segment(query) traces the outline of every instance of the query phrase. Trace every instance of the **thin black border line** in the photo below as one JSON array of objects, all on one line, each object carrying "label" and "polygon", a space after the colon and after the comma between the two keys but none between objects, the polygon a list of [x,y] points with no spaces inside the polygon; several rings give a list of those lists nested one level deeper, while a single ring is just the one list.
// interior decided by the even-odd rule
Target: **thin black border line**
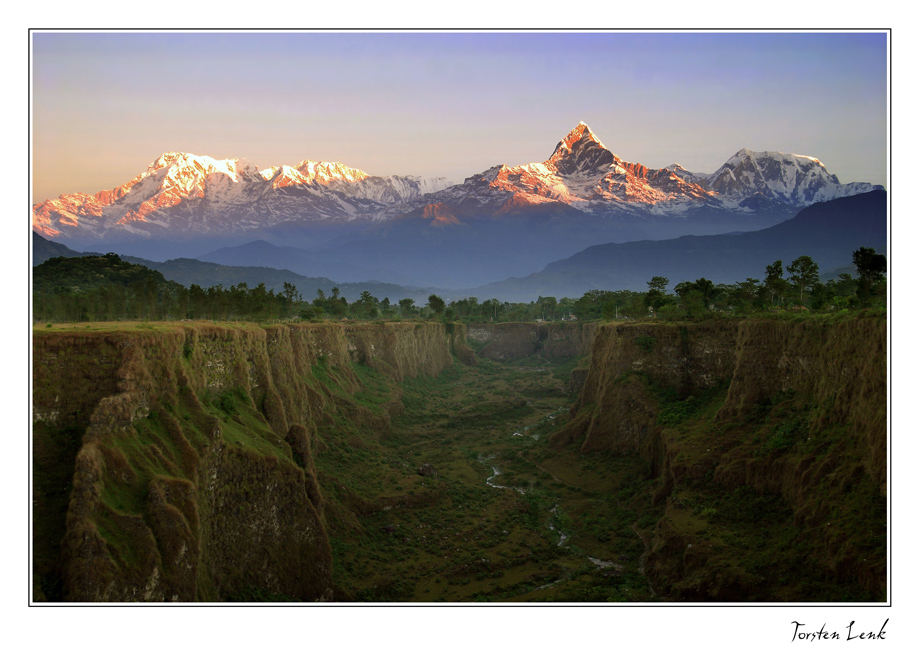
[{"label": "thin black border line", "polygon": [[886,320],[888,329],[887,354],[888,393],[887,422],[886,499],[888,497],[888,572],[887,585],[889,606],[893,606],[893,562],[894,496],[891,490],[893,486],[892,477],[892,453],[894,437],[892,370],[893,361],[892,350],[892,316],[893,300],[891,265],[891,256],[894,240],[892,236],[894,221],[892,216],[894,203],[892,197],[891,181],[893,177],[893,109],[893,55],[892,33],[889,29],[887,40],[888,68],[888,129],[886,134],[888,141],[888,238],[887,291]]},{"label": "thin black border line", "polygon": [[50,28],[29,27],[27,31],[28,50],[27,65],[27,99],[28,195],[32,206],[32,32],[47,33],[191,33],[208,34],[231,33],[322,33],[367,34],[419,32],[432,33],[465,33],[552,34],[575,33],[587,34],[652,33],[729,33],[748,34],[771,33],[886,33],[888,81],[887,94],[888,186],[886,190],[888,205],[888,269],[886,319],[888,337],[887,348],[887,431],[886,492],[888,507],[887,601],[883,603],[631,603],[525,603],[511,602],[481,603],[361,603],[341,602],[319,603],[81,603],[35,603],[32,599],[33,560],[32,555],[32,414],[32,242],[31,218],[28,230],[28,258],[30,263],[27,288],[29,347],[28,355],[29,399],[27,407],[30,432],[28,470],[28,539],[27,606],[38,608],[106,607],[139,608],[230,607],[297,608],[308,607],[399,608],[452,607],[491,608],[495,607],[656,608],[842,608],[893,608],[893,538],[892,451],[893,447],[892,332],[892,302],[891,255],[893,248],[893,202],[891,196],[891,180],[893,176],[893,55],[893,28],[645,28],[589,29],[569,28],[559,29],[537,28],[383,28],[376,29],[318,28]]},{"label": "thin black border line", "polygon": [[135,27],[121,28],[108,27],[98,28],[56,28],[29,27],[28,32],[87,34],[108,32],[127,33],[184,33],[215,34],[236,32],[253,34],[268,33],[308,34],[319,33],[356,34],[410,33],[414,32],[440,34],[496,33],[517,34],[583,34],[680,33],[714,34],[718,33],[757,34],[783,33],[790,34],[816,34],[877,33],[888,32],[890,45],[891,27],[857,28],[752,28],[748,27],[728,28],[550,28],[407,27],[399,28],[366,28],[322,27],[296,28],[140,28]]},{"label": "thin black border line", "polygon": [[[28,399],[26,408],[29,433],[27,471],[27,491],[28,501],[26,506],[27,512],[27,556],[28,562],[26,602],[28,607],[33,606],[34,563],[33,554],[33,493],[34,481],[32,472],[34,455],[33,448],[34,431],[33,412],[33,388],[34,384],[32,359],[34,342],[33,342],[32,265],[33,259],[32,234],[32,220],[30,215],[27,239],[28,244],[27,255],[29,269],[26,276],[28,285],[26,298],[28,317],[28,334],[27,371],[29,378]],[[32,129],[32,37],[30,29],[26,36],[27,58],[26,80],[27,96],[26,134],[27,146],[27,179],[30,208],[33,200],[32,158],[33,154]]]}]

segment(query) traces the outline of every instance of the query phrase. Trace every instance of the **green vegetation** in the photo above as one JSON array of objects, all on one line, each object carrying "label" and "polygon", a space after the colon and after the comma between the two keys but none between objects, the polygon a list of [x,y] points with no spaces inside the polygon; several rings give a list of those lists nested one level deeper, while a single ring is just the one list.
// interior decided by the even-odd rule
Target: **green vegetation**
[{"label": "green vegetation", "polygon": [[652,351],[654,347],[656,340],[653,336],[645,335],[641,335],[634,339],[635,343],[645,352],[647,353]]},{"label": "green vegetation", "polygon": [[557,436],[558,442],[586,450],[635,452],[642,456],[651,475],[657,478],[655,500],[664,507],[646,556],[646,569],[655,586],[674,601],[884,601],[886,593],[885,337],[884,316],[832,313],[796,321],[765,319],[737,323],[718,321],[689,325],[658,324],[612,325],[599,330],[592,359],[606,361],[594,367],[573,419]]},{"label": "green vegetation", "polygon": [[277,294],[261,285],[250,289],[244,283],[225,289],[219,286],[204,290],[195,284],[188,288],[165,279],[160,273],[139,265],[129,263],[112,253],[103,256],[61,257],[49,259],[33,269],[33,316],[36,322],[49,320],[71,322],[140,319],[148,320],[215,319],[226,320],[239,319],[262,320],[292,316],[300,296],[293,285],[285,282],[284,291]]},{"label": "green vegetation", "polygon": [[[47,355],[36,355],[35,503],[52,519],[36,518],[36,595],[59,600],[63,594],[59,549],[74,466],[92,407],[135,383],[154,383],[132,409],[127,428],[117,400],[96,438],[105,472],[92,522],[120,573],[144,587],[144,570],[174,549],[205,551],[194,580],[164,573],[164,582],[189,600],[303,600],[303,594],[284,586],[286,564],[299,564],[310,544],[241,546],[221,533],[246,528],[248,540],[301,518],[290,531],[329,534],[334,599],[342,601],[651,601],[661,599],[803,600],[877,600],[863,576],[884,577],[885,503],[855,425],[835,421],[837,390],[807,391],[756,378],[739,381],[735,393],[763,381],[770,394],[749,399],[741,414],[728,414],[730,378],[704,365],[721,358],[729,370],[726,335],[732,328],[795,329],[800,357],[817,350],[836,355],[824,345],[824,326],[843,322],[846,345],[864,334],[867,346],[880,319],[854,320],[842,309],[801,322],[612,325],[598,329],[616,349],[594,358],[610,365],[625,351],[627,370],[593,385],[621,397],[621,404],[605,405],[601,395],[571,415],[570,376],[586,360],[532,357],[499,364],[483,357],[471,365],[445,360],[438,376],[403,374],[367,350],[405,351],[388,337],[401,330],[423,341],[462,333],[462,324],[272,326],[154,323],[41,326],[34,334]],[[702,278],[667,296],[665,278],[637,298],[640,311],[664,314],[687,296],[717,302],[718,288]],[[580,441],[555,437],[587,420],[610,441],[619,422],[625,422],[623,441],[582,454]],[[368,293],[351,306],[335,292],[308,305],[328,311],[412,310],[413,304],[378,302]],[[764,289],[761,300],[780,303],[816,289],[795,281],[775,296]],[[104,264],[125,277],[126,288],[149,277],[109,259]],[[884,281],[869,253],[864,285],[875,293]],[[259,584],[266,549],[282,580]],[[520,337],[569,326],[521,325]],[[297,345],[319,353],[304,364],[291,355]],[[292,310],[303,304],[292,287],[280,296]],[[540,314],[552,315],[560,303],[541,297]],[[58,406],[59,386],[81,388]],[[688,361],[694,343],[704,343],[698,360]],[[846,406],[861,400],[873,410],[873,399],[854,395]],[[272,340],[275,348],[246,347]]]},{"label": "green vegetation", "polygon": [[[696,320],[722,316],[741,316],[748,317],[769,312],[804,312],[833,313],[856,309],[884,309],[886,300],[885,257],[871,249],[861,248],[853,253],[854,266],[862,270],[858,282],[847,273],[840,273],[837,279],[820,283],[818,265],[808,256],[800,256],[785,268],[789,275],[788,279],[783,277],[783,262],[778,260],[766,267],[764,282],[750,278],[732,285],[716,284],[705,278],[675,284],[673,296],[663,293],[660,281],[668,281],[657,276],[649,282],[650,288],[644,302],[657,318],[667,320]],[[631,303],[625,302],[624,314],[631,316],[643,314],[635,297]]]},{"label": "green vegetation", "polygon": [[673,387],[656,388],[655,392],[659,400],[658,423],[664,426],[676,426],[696,416],[705,408],[712,405],[714,399],[723,398],[728,386],[728,382],[722,382],[706,390],[696,392],[681,398]]},{"label": "green vegetation", "polygon": [[278,294],[261,284],[251,289],[244,282],[225,289],[219,285],[206,290],[194,284],[187,288],[163,278],[160,273],[121,260],[117,255],[53,258],[33,268],[34,321],[94,321],[124,319],[168,320],[173,319],[258,320],[298,319],[303,320],[334,319],[371,320],[441,319],[445,321],[480,322],[647,319],[696,320],[721,316],[749,316],[770,311],[806,311],[829,312],[867,308],[884,308],[886,297],[886,256],[864,247],[852,253],[858,280],[847,273],[821,284],[818,267],[809,256],[800,256],[785,268],[790,277],[784,279],[782,260],[766,266],[764,282],[751,278],[732,284],[715,284],[706,278],[675,283],[672,294],[668,292],[669,278],[655,275],[648,283],[648,292],[591,290],[578,299],[542,297],[528,303],[502,302],[494,298],[481,302],[474,296],[448,302],[433,293],[423,307],[416,306],[413,299],[404,298],[393,304],[387,296],[380,300],[367,290],[350,304],[335,286],[328,295],[320,288],[312,301],[305,300],[294,285],[286,281]]},{"label": "green vegetation", "polygon": [[385,392],[386,383],[371,370],[355,367],[359,377],[370,381],[355,401],[380,414],[388,399],[400,394],[402,409],[384,431],[357,427],[342,419],[334,419],[319,429],[322,452],[316,462],[322,487],[327,487],[327,518],[335,562],[333,577],[339,599],[370,601],[630,601],[655,599],[639,569],[644,547],[639,533],[640,521],[650,508],[649,484],[638,458],[599,455],[586,457],[572,451],[554,451],[548,447],[549,435],[567,420],[567,378],[545,359],[530,359],[507,365],[481,360],[475,367],[452,365],[436,378],[413,378]]}]

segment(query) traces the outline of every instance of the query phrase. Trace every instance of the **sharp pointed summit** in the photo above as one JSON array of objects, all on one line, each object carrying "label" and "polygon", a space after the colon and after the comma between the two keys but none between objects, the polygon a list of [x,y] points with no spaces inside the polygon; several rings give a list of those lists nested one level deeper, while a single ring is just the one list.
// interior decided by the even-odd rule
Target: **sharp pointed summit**
[{"label": "sharp pointed summit", "polygon": [[[699,214],[719,214],[708,221],[721,227],[730,222],[733,229],[751,228],[752,220],[787,216],[793,207],[873,190],[874,185],[862,183],[841,184],[818,159],[808,156],[741,149],[713,174],[690,172],[676,164],[659,170],[621,159],[602,143],[585,121],[580,121],[560,140],[547,160],[513,165],[499,165],[469,177],[461,184],[449,185],[446,180],[401,176],[378,177],[340,163],[305,159],[296,164],[259,168],[240,158],[221,159],[179,151],[167,151],[157,157],[142,172],[121,186],[93,194],[75,193],[32,205],[33,230],[49,238],[61,237],[74,246],[99,246],[97,242],[119,239],[169,241],[174,238],[227,237],[246,234],[310,232],[323,228],[359,231],[358,225],[416,217],[426,225],[449,227],[484,220],[507,221],[505,215],[541,215],[580,228],[588,221],[616,216],[599,227],[601,232],[615,231],[621,219],[642,222],[642,236],[704,231]],[[429,219],[435,208],[438,215],[451,215],[451,221]],[[694,224],[685,223],[687,214],[694,214]]]},{"label": "sharp pointed summit", "polygon": [[583,139],[590,139],[600,144],[600,142],[587,123],[580,121],[565,137],[564,142],[571,146],[573,143]]},{"label": "sharp pointed summit", "polygon": [[577,172],[595,171],[608,167],[618,160],[594,134],[586,123],[582,121],[559,142],[547,162],[555,166],[558,171],[563,174],[573,174]]}]

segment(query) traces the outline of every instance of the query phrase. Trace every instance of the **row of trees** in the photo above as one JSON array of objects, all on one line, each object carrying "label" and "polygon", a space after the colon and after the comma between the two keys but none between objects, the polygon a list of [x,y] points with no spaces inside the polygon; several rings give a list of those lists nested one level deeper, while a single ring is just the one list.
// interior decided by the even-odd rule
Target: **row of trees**
[{"label": "row of trees", "polygon": [[334,288],[329,296],[319,289],[316,297],[311,303],[302,305],[298,315],[303,319],[332,318],[373,319],[391,319],[440,318],[451,320],[474,322],[491,321],[529,321],[537,319],[549,321],[574,317],[575,300],[569,298],[541,297],[536,301],[525,303],[503,302],[495,298],[480,302],[477,297],[469,297],[447,302],[437,294],[430,295],[424,304],[418,305],[413,298],[404,298],[392,304],[387,296],[380,301],[368,291],[364,291],[356,301],[350,304],[341,296],[338,288]]},{"label": "row of trees", "polygon": [[296,304],[282,294],[267,290],[263,284],[251,289],[242,283],[225,289],[219,286],[205,290],[197,286],[186,288],[179,286],[166,288],[153,286],[139,287],[112,285],[92,289],[33,295],[33,316],[36,321],[59,321],[63,322],[86,321],[202,319],[221,320],[255,320],[259,321],[288,318],[296,315]]},{"label": "row of trees", "polygon": [[539,319],[549,320],[560,319],[571,314],[571,310],[574,300],[565,298],[558,302],[552,297],[542,297],[535,302],[525,303],[503,302],[494,298],[481,302],[474,296],[448,302],[438,295],[432,293],[424,304],[418,305],[413,298],[404,298],[393,304],[386,297],[380,301],[366,290],[355,302],[348,304],[334,287],[331,295],[326,295],[320,290],[312,303],[304,306],[299,313],[302,318],[345,317],[356,319],[391,319],[438,318],[471,322],[486,321],[517,321]]},{"label": "row of trees", "polygon": [[780,259],[766,266],[763,281],[753,278],[733,284],[716,284],[705,278],[677,283],[673,289],[673,294],[668,294],[666,290],[669,280],[663,277],[653,277],[648,283],[648,289],[643,298],[643,306],[632,304],[629,309],[634,313],[645,309],[650,315],[667,319],[681,318],[688,319],[705,317],[714,312],[744,315],[764,311],[791,310],[822,310],[827,311],[885,305],[887,291],[886,280],[887,262],[885,256],[869,248],[862,247],[853,252],[852,259],[857,271],[857,278],[846,272],[825,283],[820,282],[819,267],[809,256],[801,256],[785,266]]},{"label": "row of trees", "polygon": [[33,279],[33,314],[38,321],[99,321],[125,319],[211,319],[215,320],[336,319],[440,319],[466,321],[520,321],[572,319],[698,319],[715,313],[741,315],[780,310],[828,310],[885,304],[887,259],[871,249],[861,248],[852,254],[858,277],[845,273],[826,283],[820,281],[818,264],[805,255],[784,266],[779,259],[766,267],[763,280],[751,278],[732,284],[716,284],[707,278],[679,282],[669,291],[670,279],[654,275],[646,292],[591,290],[578,299],[542,297],[528,303],[503,302],[494,298],[484,301],[470,297],[448,302],[434,293],[420,306],[410,297],[391,302],[389,298],[377,299],[367,290],[351,303],[334,287],[328,295],[320,289],[311,301],[305,300],[294,285],[286,282],[278,293],[260,284],[252,289],[243,283],[226,288],[219,286],[204,289],[196,285],[187,288],[164,279],[158,272],[122,261],[117,255],[51,259],[35,268]]},{"label": "row of trees", "polygon": [[657,275],[648,282],[647,292],[624,290],[611,291],[595,289],[587,292],[579,299],[543,297],[529,303],[507,303],[492,299],[479,303],[475,297],[449,302],[445,313],[449,318],[465,321],[506,321],[551,320],[575,318],[580,320],[661,318],[666,319],[699,319],[715,314],[748,315],[760,312],[803,309],[825,311],[876,306],[884,306],[887,292],[886,281],[887,262],[885,256],[863,247],[853,252],[852,259],[858,276],[843,272],[835,279],[821,283],[818,266],[810,256],[801,256],[785,266],[780,259],[766,266],[763,280],[751,278],[732,284],[717,284],[706,278],[679,282],[669,291],[670,279]]},{"label": "row of trees", "polygon": [[187,288],[177,283],[166,280],[160,273],[140,265],[128,263],[115,255],[52,258],[33,269],[33,316],[38,321],[105,321],[129,319],[159,320],[192,319],[230,320],[235,319],[262,320],[281,319],[295,316],[302,298],[294,285],[285,282],[281,293],[268,289],[262,283],[252,289],[243,283],[226,288],[219,286],[204,289],[196,285]]},{"label": "row of trees", "polygon": [[329,296],[320,288],[312,302],[303,302],[299,305],[298,316],[302,319],[336,318],[365,319],[407,319],[423,317],[429,318],[441,316],[445,309],[445,301],[436,295],[431,295],[427,304],[418,307],[412,298],[402,298],[396,303],[392,303],[387,296],[381,300],[375,297],[368,291],[363,291],[357,300],[350,303],[340,293],[339,288],[333,287]]}]

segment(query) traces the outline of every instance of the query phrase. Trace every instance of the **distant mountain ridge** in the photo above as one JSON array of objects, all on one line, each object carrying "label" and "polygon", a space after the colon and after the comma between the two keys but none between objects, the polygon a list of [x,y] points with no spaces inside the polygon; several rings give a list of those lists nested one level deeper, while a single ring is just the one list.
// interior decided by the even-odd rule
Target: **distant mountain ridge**
[{"label": "distant mountain ridge", "polygon": [[711,175],[691,172],[676,164],[658,170],[625,160],[610,151],[583,121],[557,142],[545,161],[512,166],[499,164],[452,186],[444,180],[402,176],[376,177],[341,163],[309,161],[261,169],[247,161],[169,152],[155,159],[145,171],[120,187],[90,195],[76,193],[33,205],[33,231],[76,249],[115,251],[148,259],[200,258],[230,266],[282,267],[306,276],[336,278],[343,282],[363,282],[370,279],[406,286],[461,289],[534,273],[549,264],[597,244],[759,230],[787,220],[808,203],[851,195],[878,187],[863,183],[842,184],[815,157],[741,150]]},{"label": "distant mountain ridge", "polygon": [[[263,282],[267,289],[281,292],[285,282],[294,284],[306,300],[312,300],[319,289],[328,294],[337,286],[342,295],[350,301],[357,299],[365,289],[379,298],[389,297],[394,300],[407,297],[423,303],[435,289],[410,287],[370,280],[356,283],[338,282],[325,277],[305,276],[288,270],[261,266],[227,265],[187,258],[177,258],[160,262],[132,256],[122,255],[122,259],[127,262],[141,265],[162,274],[164,278],[188,287],[194,284],[204,288],[221,285],[225,288],[243,283],[252,288]],[[52,242],[33,232],[32,237],[33,267],[55,257],[78,257],[101,254],[97,252],[78,252],[57,243]]]},{"label": "distant mountain ridge", "polygon": [[62,244],[48,240],[33,231],[32,234],[32,266],[38,265],[51,258],[58,257],[75,257],[85,255],[89,255],[74,250]]},{"label": "distant mountain ridge", "polygon": [[787,264],[799,256],[807,255],[820,265],[822,273],[849,267],[852,263],[852,252],[863,245],[885,253],[887,246],[887,193],[881,189],[870,192],[814,204],[803,209],[793,218],[778,225],[757,231],[707,236],[686,236],[668,240],[602,244],[593,246],[565,259],[548,264],[543,270],[525,277],[508,279],[468,290],[469,294],[482,297],[494,296],[513,301],[530,301],[540,295],[576,297],[591,289],[621,289],[644,290],[652,276],[667,276],[672,287],[678,283],[704,277],[718,283],[736,283],[750,277],[762,279],[767,265],[778,259]]},{"label": "distant mountain ridge", "polygon": [[755,152],[743,148],[705,180],[705,186],[725,197],[732,197],[740,202],[749,197],[759,195],[765,198],[799,206],[877,190],[880,186],[862,182],[841,184],[836,176],[828,172],[823,163],[816,158],[797,154],[787,154],[779,152]]},{"label": "distant mountain ridge", "polygon": [[657,210],[657,212],[678,212],[693,203],[718,203],[714,194],[697,183],[686,180],[668,169],[652,170],[640,164],[626,162],[605,147],[585,122],[581,122],[557,144],[547,161],[510,167],[502,164],[466,179],[463,183],[435,193],[430,197],[438,205],[476,203],[496,214],[507,212],[511,209],[554,202],[567,205],[585,212],[594,212],[615,209]]},{"label": "distant mountain ridge", "polygon": [[142,238],[199,234],[243,232],[273,226],[295,218],[306,222],[327,219],[343,220],[380,218],[387,207],[405,204],[448,185],[445,179],[404,176],[376,177],[337,162],[302,161],[294,166],[284,165],[261,169],[243,159],[215,159],[211,157],[180,152],[168,152],[155,159],[146,170],[121,186],[93,194],[73,193],[35,204],[32,213],[33,230],[48,238],[72,236],[85,240],[135,236]]},{"label": "distant mountain ridge", "polygon": [[841,184],[816,158],[742,149],[709,176],[690,173],[677,164],[659,169],[625,161],[604,146],[583,121],[560,140],[546,161],[512,166],[501,164],[467,178],[464,182],[450,187],[445,179],[398,176],[378,177],[337,162],[309,161],[261,169],[244,159],[222,159],[181,152],[168,152],[158,157],[142,172],[120,186],[93,194],[73,193],[33,204],[32,229],[48,238],[96,239],[143,238],[254,232],[282,225],[322,222],[384,221],[415,214],[441,224],[457,223],[463,215],[496,216],[535,206],[565,205],[587,213],[622,211],[643,214],[676,215],[702,207],[745,211],[744,201],[754,198],[796,207],[878,188],[867,183]]},{"label": "distant mountain ridge", "polygon": [[[335,282],[323,276],[251,264],[266,257],[282,267],[290,263],[299,269],[313,265],[318,269],[331,267],[330,259],[313,260],[309,253],[292,247],[280,247],[264,241],[212,252],[213,262],[180,258],[159,262],[125,256],[126,261],[143,264],[184,285],[197,284],[203,287],[218,284],[227,286],[243,282],[253,286],[261,282],[279,291],[285,281],[294,283],[306,298],[314,297],[318,288],[328,293],[336,285],[352,301],[366,289],[379,298],[412,298],[421,303],[433,292],[447,299],[476,296],[484,300],[493,297],[509,301],[532,301],[539,296],[576,297],[591,289],[621,289],[644,290],[651,276],[667,276],[672,285],[705,277],[717,283],[735,283],[750,277],[762,279],[766,265],[780,258],[786,265],[802,254],[810,256],[820,265],[823,278],[852,267],[852,252],[863,245],[884,253],[887,246],[887,192],[879,190],[811,205],[802,210],[793,218],[775,226],[755,231],[705,236],[686,236],[665,240],[648,240],[590,246],[569,257],[554,261],[530,276],[511,278],[474,287],[446,288],[433,281],[421,287],[371,281],[355,282]],[[52,256],[83,255],[33,233],[33,257],[35,265]],[[434,264],[450,264],[451,260],[436,260]],[[219,264],[222,260],[241,264]]]}]

